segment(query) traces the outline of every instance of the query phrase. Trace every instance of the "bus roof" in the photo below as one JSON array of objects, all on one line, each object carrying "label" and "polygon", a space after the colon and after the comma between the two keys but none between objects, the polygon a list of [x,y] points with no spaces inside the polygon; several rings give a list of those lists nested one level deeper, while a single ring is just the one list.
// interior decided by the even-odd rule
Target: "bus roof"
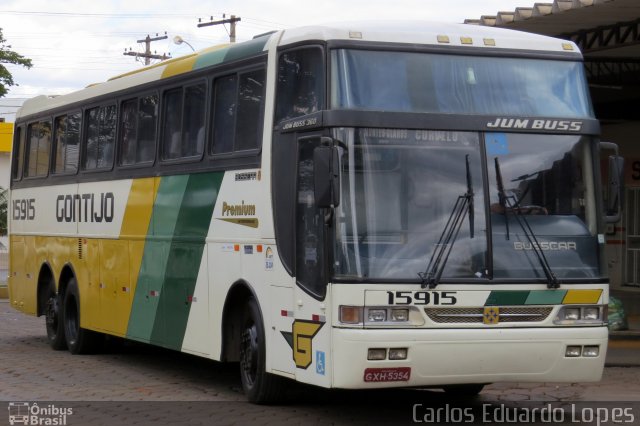
[{"label": "bus roof", "polygon": [[330,25],[302,27],[293,29],[285,30],[280,41],[280,45],[292,44],[306,40],[357,40],[381,42],[421,44],[444,46],[468,46],[482,48],[490,48],[560,52],[579,52],[578,48],[573,42],[535,34],[499,28],[464,24],[416,21],[379,22],[373,21],[365,22],[348,22]]},{"label": "bus roof", "polygon": [[60,96],[38,96],[26,101],[21,109],[17,112],[16,121],[23,117],[93,98],[206,67],[233,61],[253,56],[267,49],[268,40],[275,38],[280,46],[307,41],[341,40],[420,44],[439,46],[462,46],[478,48],[491,48],[548,52],[563,52],[575,55],[580,53],[577,47],[573,42],[523,32],[483,26],[426,22],[403,21],[399,22],[351,22],[337,24],[301,27],[267,34],[242,43],[213,46],[188,55],[170,59],[147,67],[116,76],[103,83],[94,84],[75,92]]}]

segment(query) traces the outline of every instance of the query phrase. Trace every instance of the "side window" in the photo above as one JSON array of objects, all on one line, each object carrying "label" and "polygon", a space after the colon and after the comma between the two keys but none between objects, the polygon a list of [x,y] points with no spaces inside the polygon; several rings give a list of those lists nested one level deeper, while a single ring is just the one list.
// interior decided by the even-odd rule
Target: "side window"
[{"label": "side window", "polygon": [[120,165],[130,165],[153,162],[155,155],[155,149],[156,129],[158,98],[155,94],[143,97],[127,100],[123,102],[121,106],[120,121],[121,130],[120,135]]},{"label": "side window", "polygon": [[12,180],[19,180],[22,176],[22,172],[24,157],[24,149],[25,137],[24,126],[17,126],[14,137],[14,144],[12,164]]},{"label": "side window", "polygon": [[156,127],[158,111],[158,96],[154,94],[140,98],[138,110],[138,127],[137,134],[138,138],[136,150],[136,163],[152,162],[155,157],[156,135]]},{"label": "side window", "polygon": [[116,115],[116,109],[115,105],[108,105],[94,108],[87,110],[86,117],[87,117],[86,146],[84,161],[84,170],[104,169],[112,166],[114,154]]},{"label": "side window", "polygon": [[213,134],[211,154],[219,154],[250,150],[259,148],[261,143],[264,106],[265,82],[266,73],[264,68],[243,73],[216,78],[214,85]]},{"label": "side window", "polygon": [[238,92],[238,106],[236,128],[236,134],[234,150],[237,151],[253,149],[257,149],[260,145],[262,133],[265,85],[265,69],[260,69],[240,75]]},{"label": "side window", "polygon": [[279,56],[276,101],[276,122],[301,116],[323,109],[324,105],[324,71],[323,50],[318,47],[311,47],[284,52]]},{"label": "side window", "polygon": [[216,79],[214,87],[214,106],[213,129],[213,148],[211,152],[214,154],[228,153],[233,151],[233,140],[235,123],[237,96],[237,77],[235,74]]},{"label": "side window", "polygon": [[120,165],[130,165],[135,164],[136,156],[137,130],[137,110],[138,98],[129,100],[123,102],[121,106],[120,121]]},{"label": "side window", "polygon": [[75,173],[77,170],[79,155],[79,145],[81,114],[76,113],[68,115],[57,117],[54,121],[53,173],[57,174],[66,173]]},{"label": "side window", "polygon": [[205,134],[205,104],[206,88],[205,84],[199,84],[185,88],[185,95],[183,119],[183,144],[181,156],[186,157],[201,155],[203,151]]},{"label": "side window", "polygon": [[51,123],[47,121],[30,124],[28,127],[28,132],[26,152],[27,152],[25,171],[25,177],[46,176],[49,168],[49,161],[51,137]]},{"label": "side window", "polygon": [[193,157],[201,155],[203,151],[205,134],[205,108],[206,84],[202,83],[183,88],[173,89],[165,92],[163,108],[164,112],[163,147],[163,160]]}]

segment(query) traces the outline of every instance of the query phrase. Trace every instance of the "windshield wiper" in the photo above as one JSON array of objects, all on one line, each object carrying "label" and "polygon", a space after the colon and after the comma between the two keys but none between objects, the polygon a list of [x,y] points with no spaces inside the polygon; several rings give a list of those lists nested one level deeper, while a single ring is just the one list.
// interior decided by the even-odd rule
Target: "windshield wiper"
[{"label": "windshield wiper", "polygon": [[508,212],[510,209],[515,211],[514,217],[524,233],[530,244],[544,272],[548,282],[548,288],[560,288],[560,283],[550,266],[550,265],[539,244],[537,238],[525,216],[521,214],[521,208],[519,200],[513,195],[506,195],[499,162],[499,160],[496,156],[495,161],[496,182],[498,189],[499,202],[504,212],[506,228],[506,239],[509,240],[509,223]]},{"label": "windshield wiper", "polygon": [[434,249],[425,272],[419,272],[418,275],[422,281],[422,287],[436,288],[441,278],[445,266],[458,235],[462,224],[465,212],[468,214],[470,238],[474,238],[474,198],[473,185],[469,162],[469,156],[468,153],[465,157],[467,192],[459,196],[456,201],[440,237],[434,248]]}]

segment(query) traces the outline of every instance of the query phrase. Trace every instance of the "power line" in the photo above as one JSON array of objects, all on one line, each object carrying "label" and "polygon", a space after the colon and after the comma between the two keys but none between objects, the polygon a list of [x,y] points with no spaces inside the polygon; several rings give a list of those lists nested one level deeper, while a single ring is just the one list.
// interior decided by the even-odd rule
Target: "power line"
[{"label": "power line", "polygon": [[[198,18],[198,14],[162,13],[91,13],[69,12],[57,12],[35,11],[19,11],[11,10],[9,11],[0,11],[0,13],[6,14],[29,15],[58,16],[83,17],[107,17],[130,18],[146,18],[169,17]],[[257,23],[262,22],[266,24],[279,26],[280,27],[287,27],[287,25],[282,23],[256,18],[245,17],[244,20],[253,21]],[[221,12],[215,12],[213,16],[225,14]]]}]

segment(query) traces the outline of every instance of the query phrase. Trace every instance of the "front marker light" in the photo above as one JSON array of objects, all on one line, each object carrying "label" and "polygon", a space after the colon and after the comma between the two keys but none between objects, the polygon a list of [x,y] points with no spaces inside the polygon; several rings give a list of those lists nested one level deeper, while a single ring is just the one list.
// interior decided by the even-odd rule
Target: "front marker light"
[{"label": "front marker light", "polygon": [[390,349],[389,350],[389,360],[405,360],[407,359],[408,349],[406,348],[392,348]]},{"label": "front marker light", "polygon": [[340,305],[339,310],[339,322],[347,324],[358,324],[362,323],[363,317],[363,307],[359,306]]},{"label": "front marker light", "polygon": [[398,322],[405,322],[409,320],[409,310],[407,309],[392,309],[391,312],[391,321]]},{"label": "front marker light", "polygon": [[369,348],[368,351],[368,355],[367,359],[370,360],[384,360],[386,359],[386,355],[387,353],[386,348]]},{"label": "front marker light", "polygon": [[368,312],[368,321],[371,322],[383,322],[387,320],[387,313],[386,309],[369,309]]},{"label": "front marker light", "polygon": [[565,356],[568,357],[578,357],[581,355],[582,351],[582,347],[580,346],[567,346],[566,349]]},{"label": "front marker light", "polygon": [[583,347],[582,356],[585,357],[598,357],[599,355],[599,346],[585,346]]}]

